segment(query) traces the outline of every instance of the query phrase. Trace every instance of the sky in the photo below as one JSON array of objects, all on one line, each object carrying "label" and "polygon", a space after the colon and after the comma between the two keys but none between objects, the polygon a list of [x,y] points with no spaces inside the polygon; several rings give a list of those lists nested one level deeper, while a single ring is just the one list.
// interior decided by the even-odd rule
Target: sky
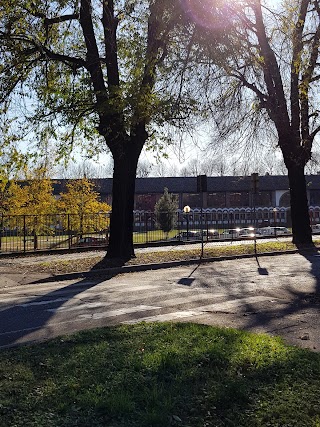
[{"label": "sky", "polygon": [[[197,129],[192,136],[185,134],[181,137],[176,136],[174,145],[166,147],[165,151],[167,155],[166,159],[162,153],[156,155],[151,151],[143,150],[140,158],[142,162],[150,163],[154,165],[154,171],[158,170],[158,174],[161,168],[158,164],[163,165],[164,173],[171,175],[178,173],[181,169],[190,167],[190,162],[198,160],[200,163],[212,158],[214,161],[219,162],[219,152],[207,148],[211,141],[213,133],[209,122],[207,125]],[[249,173],[256,171],[260,166],[262,154],[253,149],[252,153],[246,153],[246,166],[250,165]],[[228,152],[223,160],[230,165],[240,165],[244,157],[242,151],[236,152],[235,149],[232,153]],[[97,166],[103,168],[110,168],[111,159],[109,154],[102,154],[97,161]],[[182,0],[190,5],[193,15],[199,20],[203,11],[200,13],[194,8],[192,0]],[[281,0],[266,0],[266,4],[270,6],[276,6],[281,4]],[[83,155],[79,151],[75,153],[75,158],[80,164],[83,160]],[[280,161],[281,157],[280,153],[276,151],[276,158]],[[273,147],[276,141],[272,141]],[[225,146],[228,147],[228,141]],[[202,17],[207,19],[205,15]]]}]

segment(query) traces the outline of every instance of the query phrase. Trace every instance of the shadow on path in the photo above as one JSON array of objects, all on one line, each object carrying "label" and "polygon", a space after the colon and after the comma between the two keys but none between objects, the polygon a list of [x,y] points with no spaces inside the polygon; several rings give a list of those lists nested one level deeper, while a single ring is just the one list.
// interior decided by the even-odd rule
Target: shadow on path
[{"label": "shadow on path", "polygon": [[178,282],[178,284],[181,284],[187,286],[191,286],[193,283],[195,279],[195,278],[192,277],[193,275],[197,270],[201,264],[201,260],[200,260],[198,265],[192,270],[188,277],[182,277]]},{"label": "shadow on path", "polygon": [[267,269],[263,267],[261,267],[258,257],[257,253],[255,253],[255,257],[258,267],[258,273],[261,275],[269,275],[269,273]]},{"label": "shadow on path", "polygon": [[[309,292],[304,288],[303,275],[299,275],[301,288],[300,289],[287,287],[279,287],[279,292],[284,291],[287,296],[283,301],[280,294],[279,299],[272,306],[272,298],[266,306],[261,309],[257,309],[257,305],[249,303],[245,305],[245,312],[255,314],[247,317],[245,329],[253,329],[262,326],[264,330],[284,336],[286,333],[280,333],[281,330],[289,329],[287,333],[294,331],[297,339],[310,339],[307,333],[308,338],[301,338],[297,331],[312,327],[319,328],[320,325],[312,323],[314,318],[308,316],[307,321],[305,318],[307,312],[312,315],[319,313],[320,305],[320,251],[315,247],[301,247],[298,253],[310,263],[310,269],[307,273],[315,279],[314,292]],[[257,258],[259,274],[269,274],[261,266]],[[296,278],[294,268],[290,277]]]},{"label": "shadow on path", "polygon": [[[48,324],[64,304],[81,294],[116,276],[118,272],[107,275],[99,272],[99,268],[106,266],[103,259],[102,262],[93,267],[92,271],[96,275],[77,280],[72,284],[55,289],[40,296],[31,297],[28,301],[0,310],[0,346],[11,346],[28,339],[41,333],[41,339],[51,338],[53,332]],[[320,303],[320,253],[315,247],[310,250],[301,249],[300,253],[310,264],[310,269],[307,273],[315,278],[314,292],[306,292],[303,286],[303,275],[299,276],[301,280],[301,291],[298,287],[283,286],[286,296],[281,304],[281,295],[274,305],[271,300],[276,298],[275,294],[276,286],[268,292],[264,289],[264,297],[270,295],[270,301],[266,301],[265,305],[248,300],[242,308],[242,312],[237,315],[242,318],[238,326],[247,329],[262,328],[269,331],[275,329],[275,319],[290,319],[291,315],[299,314],[303,315],[304,310],[311,309],[319,311]],[[248,287],[248,282],[241,280],[239,287],[235,287],[234,294],[230,287],[229,297],[233,300],[242,299],[248,296],[259,296],[259,288],[252,283]],[[256,277],[249,275],[248,280],[258,280],[259,276],[261,280],[277,280],[276,266],[268,271],[263,265],[263,259],[256,256],[257,272]],[[196,278],[200,262],[187,277],[180,277],[178,284],[190,287]],[[226,288],[219,284],[219,280],[223,277],[223,282],[227,282],[229,275],[229,269],[222,271],[217,263],[212,273],[217,277],[218,284],[225,293]],[[90,295],[85,297],[85,302],[99,303],[100,297],[99,288]],[[75,324],[76,320],[71,311],[66,321]],[[204,279],[203,286],[210,288],[211,274],[208,274],[207,284]],[[242,313],[254,314],[243,317]],[[293,268],[291,279],[296,274]],[[47,280],[39,281],[39,285]],[[59,280],[57,275],[54,280]]]},{"label": "shadow on path", "polygon": [[[59,288],[30,299],[22,303],[0,310],[0,347],[11,346],[24,341],[23,338],[31,334],[37,339],[43,340],[51,337],[51,328],[49,324],[47,330],[40,333],[54,316],[61,306],[82,293],[99,285],[100,283],[115,277],[118,273],[103,275],[99,275],[96,271],[97,275],[80,279],[74,283],[66,286],[62,286],[58,283]],[[99,293],[97,289],[97,293],[85,299],[93,303],[99,301]],[[38,285],[51,281],[46,279],[38,282]],[[59,281],[59,276],[55,276],[55,281]],[[70,314],[70,323],[74,320]],[[47,309],[42,309],[45,305]]]},{"label": "shadow on path", "polygon": [[300,247],[297,245],[300,255],[304,257],[310,264],[312,277],[313,276],[316,280],[314,293],[309,295],[310,302],[315,301],[320,302],[320,253],[319,248],[313,245],[307,248],[304,246]]}]

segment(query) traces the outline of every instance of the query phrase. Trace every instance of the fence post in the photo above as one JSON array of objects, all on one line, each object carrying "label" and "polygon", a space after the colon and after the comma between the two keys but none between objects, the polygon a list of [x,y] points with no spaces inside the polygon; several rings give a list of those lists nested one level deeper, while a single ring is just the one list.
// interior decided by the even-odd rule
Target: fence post
[{"label": "fence post", "polygon": [[71,240],[72,238],[70,228],[70,215],[68,212],[67,217],[67,232],[69,237],[68,240],[68,248],[71,249]]},{"label": "fence post", "polygon": [[38,241],[37,230],[36,230],[38,222],[38,217],[37,214],[34,218],[34,228],[33,232],[34,246],[34,250],[35,252],[38,248]]},{"label": "fence post", "polygon": [[25,254],[26,251],[26,217],[27,216],[23,215],[23,250]]},{"label": "fence post", "polygon": [[1,217],[1,221],[0,236],[0,250],[1,252],[2,244],[2,237],[4,237],[4,221],[3,217],[4,219],[4,215],[2,212]]},{"label": "fence post", "polygon": [[145,226],[146,238],[146,242],[144,243],[148,243],[148,213],[146,212],[144,212],[144,218]]},{"label": "fence post", "polygon": [[208,243],[209,239],[209,231],[208,216],[208,212],[205,212],[204,215],[205,220],[205,224],[207,239],[206,239]]}]

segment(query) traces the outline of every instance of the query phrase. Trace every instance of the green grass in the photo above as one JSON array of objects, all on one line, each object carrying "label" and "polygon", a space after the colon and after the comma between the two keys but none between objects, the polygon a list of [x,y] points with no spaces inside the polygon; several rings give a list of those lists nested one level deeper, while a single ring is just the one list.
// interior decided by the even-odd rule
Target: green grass
[{"label": "green grass", "polygon": [[178,228],[173,230],[171,230],[168,234],[163,232],[162,230],[154,230],[146,232],[134,232],[133,235],[133,240],[135,244],[141,243],[143,244],[147,242],[160,241],[174,238],[179,232]]},{"label": "green grass", "polygon": [[47,427],[95,426],[112,427],[164,427],[173,425],[187,427],[217,427],[224,426],[249,427],[320,426],[320,355],[309,351],[287,346],[278,338],[201,325],[164,323],[152,324],[141,323],[136,325],[114,327],[84,332],[45,343],[2,351],[0,355],[0,426]]}]

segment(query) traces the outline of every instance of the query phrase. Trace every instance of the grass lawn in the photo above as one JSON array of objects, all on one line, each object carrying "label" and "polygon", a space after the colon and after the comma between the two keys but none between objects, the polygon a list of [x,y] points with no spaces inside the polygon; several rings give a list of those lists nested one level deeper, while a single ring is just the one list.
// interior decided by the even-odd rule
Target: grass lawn
[{"label": "grass lawn", "polygon": [[172,229],[168,234],[163,232],[162,230],[154,230],[146,232],[134,232],[133,235],[133,240],[134,244],[139,243],[143,243],[141,244],[148,242],[164,240],[171,239],[176,236],[179,232],[179,230],[177,229]]},{"label": "grass lawn", "polygon": [[138,427],[153,426],[214,427],[224,426],[249,427],[320,426],[320,354],[285,345],[280,339],[233,330],[193,324],[166,323],[142,324],[114,327],[84,332],[45,343],[6,350],[0,353],[0,426],[48,427],[55,426],[64,427],[79,426]]}]

